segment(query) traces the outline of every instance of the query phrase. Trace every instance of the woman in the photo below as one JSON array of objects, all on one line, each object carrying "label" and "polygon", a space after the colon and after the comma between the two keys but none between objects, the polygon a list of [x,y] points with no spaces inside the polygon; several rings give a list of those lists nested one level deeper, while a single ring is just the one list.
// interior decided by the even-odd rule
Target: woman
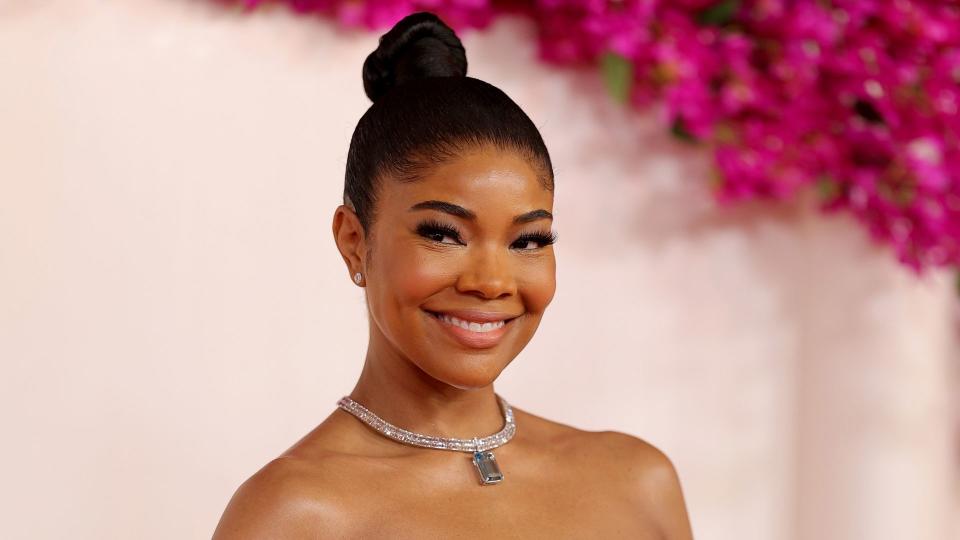
[{"label": "woman", "polygon": [[498,88],[466,75],[465,51],[452,30],[430,13],[414,13],[384,35],[363,66],[364,88],[373,103],[356,126],[347,160],[344,203],[334,211],[333,234],[352,281],[365,290],[370,322],[367,357],[356,387],[319,426],[245,482],[231,498],[214,538],[643,538],[690,539],[691,532],[677,475],[668,458],[647,442],[619,432],[585,432],[511,407],[494,392],[493,382],[531,339],[555,291],[552,164],[538,130],[524,112]]}]

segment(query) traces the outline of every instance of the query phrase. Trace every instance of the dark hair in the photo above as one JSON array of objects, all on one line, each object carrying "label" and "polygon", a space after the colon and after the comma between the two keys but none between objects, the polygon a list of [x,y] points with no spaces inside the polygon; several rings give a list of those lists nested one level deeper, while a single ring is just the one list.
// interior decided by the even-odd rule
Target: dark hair
[{"label": "dark hair", "polygon": [[399,181],[415,181],[429,168],[470,150],[486,146],[517,152],[532,163],[545,189],[553,190],[553,170],[549,155],[537,128],[520,107],[498,88],[481,80],[466,76],[467,64],[464,48],[454,32],[433,13],[421,12],[407,16],[381,37],[377,49],[368,56],[363,66],[364,90],[373,103],[359,121],[352,136],[346,164],[344,204],[351,204],[366,232],[372,222],[378,182],[389,176]]}]

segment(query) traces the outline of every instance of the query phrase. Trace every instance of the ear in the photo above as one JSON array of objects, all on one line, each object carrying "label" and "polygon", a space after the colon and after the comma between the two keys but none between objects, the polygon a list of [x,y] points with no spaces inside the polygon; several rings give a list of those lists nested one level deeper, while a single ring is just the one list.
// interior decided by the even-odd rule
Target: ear
[{"label": "ear", "polygon": [[353,276],[360,271],[365,279],[365,264],[366,240],[363,228],[357,215],[352,209],[345,205],[341,205],[336,208],[333,218],[332,229],[335,242],[343,258],[349,272],[350,280],[353,281]]}]

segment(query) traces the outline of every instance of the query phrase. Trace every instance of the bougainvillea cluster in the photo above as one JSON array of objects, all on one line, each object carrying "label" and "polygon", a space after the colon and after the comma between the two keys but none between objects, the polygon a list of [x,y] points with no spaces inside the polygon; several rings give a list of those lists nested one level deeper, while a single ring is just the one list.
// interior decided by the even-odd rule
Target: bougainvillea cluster
[{"label": "bougainvillea cluster", "polygon": [[760,198],[788,199],[805,189],[817,189],[825,208],[850,211],[864,223],[874,238],[891,245],[901,261],[917,271],[938,266],[960,267],[960,2],[953,0],[520,0],[505,3],[488,0],[237,0],[250,8],[266,2],[285,3],[300,12],[326,14],[349,26],[383,29],[413,11],[433,11],[456,28],[484,28],[496,15],[507,12],[522,13],[537,25],[541,58],[553,64],[599,66],[614,94],[639,107],[658,100],[666,105],[668,127],[678,136],[710,146],[716,160],[715,194],[724,203]]}]

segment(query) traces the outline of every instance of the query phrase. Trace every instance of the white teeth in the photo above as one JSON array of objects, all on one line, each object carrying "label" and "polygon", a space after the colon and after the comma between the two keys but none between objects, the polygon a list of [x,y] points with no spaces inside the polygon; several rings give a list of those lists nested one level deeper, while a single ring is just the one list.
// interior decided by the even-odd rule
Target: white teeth
[{"label": "white teeth", "polygon": [[483,323],[471,322],[459,319],[455,317],[444,314],[438,314],[438,316],[442,321],[462,328],[474,332],[482,333],[489,332],[496,329],[502,328],[505,324],[504,320]]}]

